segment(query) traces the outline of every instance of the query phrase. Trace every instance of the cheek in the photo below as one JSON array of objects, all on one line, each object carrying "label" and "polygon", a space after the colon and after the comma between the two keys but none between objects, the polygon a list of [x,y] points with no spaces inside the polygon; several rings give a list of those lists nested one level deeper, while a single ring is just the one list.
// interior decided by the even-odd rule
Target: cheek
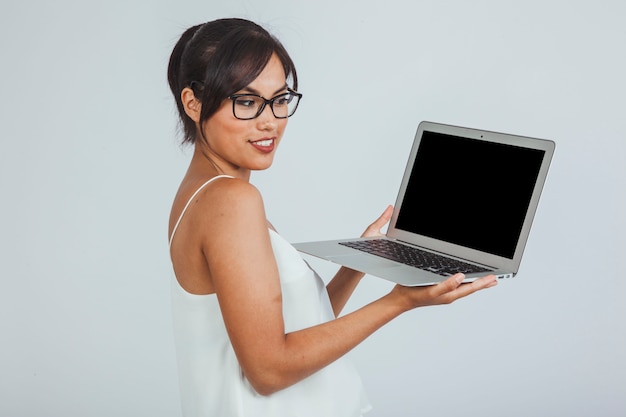
[{"label": "cheek", "polygon": [[282,136],[287,126],[288,120],[289,119],[277,119],[279,120],[277,128],[277,130],[279,137],[283,137]]},{"label": "cheek", "polygon": [[211,117],[205,124],[205,135],[209,138],[225,138],[223,137],[231,138],[241,132],[241,124],[236,118],[232,117],[232,113],[229,108],[222,108]]}]

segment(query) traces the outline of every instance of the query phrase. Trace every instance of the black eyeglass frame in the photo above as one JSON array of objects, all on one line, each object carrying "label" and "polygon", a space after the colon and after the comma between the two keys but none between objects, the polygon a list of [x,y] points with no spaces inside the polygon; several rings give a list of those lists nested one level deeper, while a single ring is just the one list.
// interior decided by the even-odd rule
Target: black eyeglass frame
[{"label": "black eyeglass frame", "polygon": [[[288,87],[288,92],[277,95],[269,99],[267,99],[262,96],[256,94],[248,93],[234,94],[226,98],[231,100],[233,105],[232,108],[233,116],[239,120],[251,120],[257,118],[264,110],[267,104],[269,104],[273,115],[279,119],[284,119],[293,115],[296,111],[303,95]],[[260,106],[257,112],[253,117],[243,118],[236,116],[235,103],[236,99],[246,96],[252,96],[260,98],[264,101]],[[275,114],[273,105],[275,100],[286,95],[294,95],[297,99],[296,104],[292,111],[286,116],[278,116]],[[188,87],[194,90],[194,85],[198,85],[200,88],[204,88],[204,83],[199,81],[191,81]]]},{"label": "black eyeglass frame", "polygon": [[[279,94],[269,99],[257,94],[248,93],[234,94],[228,97],[228,99],[232,100],[233,108],[232,107],[234,117],[240,120],[251,120],[260,116],[268,103],[275,118],[281,119],[285,119],[293,115],[297,110],[302,94],[288,88],[286,93]],[[259,98],[264,101],[259,107],[259,108],[254,116],[242,118],[237,116],[235,108],[237,99],[243,97],[250,97],[250,96]],[[275,100],[290,95],[297,99],[295,106],[291,112],[285,116],[277,116],[274,110],[274,104]]]}]

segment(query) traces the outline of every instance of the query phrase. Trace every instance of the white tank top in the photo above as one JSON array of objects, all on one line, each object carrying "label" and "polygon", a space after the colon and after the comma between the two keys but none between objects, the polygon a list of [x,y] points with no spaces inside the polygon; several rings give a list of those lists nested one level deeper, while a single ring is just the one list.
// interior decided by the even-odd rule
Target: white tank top
[{"label": "white tank top", "polygon": [[[177,357],[183,417],[358,417],[371,409],[358,374],[345,358],[341,358],[307,378],[285,389],[268,396],[262,396],[256,393],[245,377],[238,363],[228,336],[216,295],[195,295],[185,291],[174,276],[172,280],[172,302],[174,335]],[[324,283],[287,241],[270,229],[270,237],[279,272],[282,294],[285,331],[290,332],[313,326],[334,319],[332,309]],[[202,185],[192,196],[180,215],[170,238],[170,246],[178,226],[190,203],[203,188],[214,180],[228,176],[216,176]]]}]

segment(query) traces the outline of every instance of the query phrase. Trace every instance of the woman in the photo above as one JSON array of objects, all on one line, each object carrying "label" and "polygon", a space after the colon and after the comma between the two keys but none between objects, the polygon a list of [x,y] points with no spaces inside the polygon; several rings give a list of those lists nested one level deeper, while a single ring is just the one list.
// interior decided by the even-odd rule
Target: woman
[{"label": "woman", "polygon": [[[416,307],[447,303],[497,283],[492,275],[461,286],[462,275],[457,275],[438,285],[424,288],[396,287],[388,294],[355,312],[336,318],[364,274],[342,267],[326,287],[292,247],[278,235],[266,218],[261,194],[249,181],[252,171],[270,168],[290,115],[294,113],[301,95],[297,91],[297,75],[293,62],[281,44],[260,26],[242,19],[222,19],[189,28],[177,43],[170,58],[168,77],[184,130],[184,142],[194,144],[194,155],[174,201],[169,224],[171,257],[176,279],[172,281],[173,316],[184,416],[359,416],[370,409],[357,375],[342,357],[381,326],[403,313]],[[364,236],[377,236],[392,214],[389,206],[380,217],[366,229]]]}]

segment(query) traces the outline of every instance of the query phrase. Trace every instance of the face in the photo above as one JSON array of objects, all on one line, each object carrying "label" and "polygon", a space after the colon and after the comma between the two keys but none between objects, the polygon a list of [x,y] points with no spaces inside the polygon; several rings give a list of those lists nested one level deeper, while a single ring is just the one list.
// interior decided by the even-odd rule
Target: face
[{"label": "face", "polygon": [[[203,151],[224,173],[237,176],[249,176],[250,171],[268,169],[271,165],[277,148],[287,124],[287,119],[279,119],[274,116],[269,105],[266,105],[261,115],[254,119],[248,120],[241,120],[234,117],[232,109],[232,101],[228,98],[222,104],[218,111],[204,123],[204,136],[207,141],[198,140],[195,146],[201,146]],[[260,95],[268,99],[287,91],[286,76],[281,62],[277,56],[273,55],[260,75],[245,88],[235,93],[250,93]]]}]

